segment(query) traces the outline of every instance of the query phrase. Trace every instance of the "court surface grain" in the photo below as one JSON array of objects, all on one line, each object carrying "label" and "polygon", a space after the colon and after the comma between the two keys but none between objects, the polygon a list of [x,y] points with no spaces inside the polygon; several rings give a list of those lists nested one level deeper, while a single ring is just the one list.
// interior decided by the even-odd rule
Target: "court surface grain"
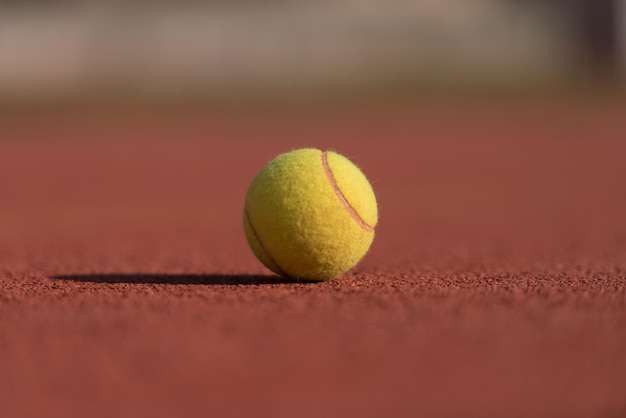
[{"label": "court surface grain", "polygon": [[[0,413],[1,417],[349,417],[626,417],[626,122],[621,108],[575,106],[565,109],[418,109],[368,110],[281,115],[93,117],[26,118],[2,125],[0,147]],[[380,220],[374,245],[365,260],[343,278],[320,284],[284,283],[264,269],[247,247],[241,225],[244,193],[253,175],[276,154],[306,145],[337,150],[354,160],[370,178],[379,198]]]}]

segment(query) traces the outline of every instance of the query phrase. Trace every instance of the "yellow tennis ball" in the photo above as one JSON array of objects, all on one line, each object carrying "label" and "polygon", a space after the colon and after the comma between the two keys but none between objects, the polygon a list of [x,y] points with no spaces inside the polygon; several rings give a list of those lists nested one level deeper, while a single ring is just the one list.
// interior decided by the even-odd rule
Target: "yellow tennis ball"
[{"label": "yellow tennis ball", "polygon": [[345,157],[335,152],[312,149],[299,149],[278,156],[266,165],[251,182],[246,196],[243,220],[245,233],[249,244],[256,257],[267,267],[278,275],[288,278],[315,281],[332,279],[346,272],[358,263],[368,251],[374,238],[374,229],[378,220],[378,212],[376,200],[372,187],[361,170]]}]

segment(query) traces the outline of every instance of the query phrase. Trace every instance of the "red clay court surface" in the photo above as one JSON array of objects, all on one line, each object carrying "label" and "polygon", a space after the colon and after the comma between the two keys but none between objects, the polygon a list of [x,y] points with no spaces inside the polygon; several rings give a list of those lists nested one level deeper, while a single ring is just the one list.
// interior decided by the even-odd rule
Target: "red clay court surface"
[{"label": "red clay court surface", "polygon": [[[0,131],[0,417],[30,417],[625,417],[626,409],[626,119],[623,107],[595,104],[563,107],[489,107],[415,108],[230,116],[205,114],[109,117],[5,117]],[[282,283],[258,262],[247,247],[241,225],[244,194],[253,175],[276,154],[305,145],[338,150],[354,160],[369,177],[378,195],[381,216],[374,245],[365,260],[343,278],[320,284]]]}]

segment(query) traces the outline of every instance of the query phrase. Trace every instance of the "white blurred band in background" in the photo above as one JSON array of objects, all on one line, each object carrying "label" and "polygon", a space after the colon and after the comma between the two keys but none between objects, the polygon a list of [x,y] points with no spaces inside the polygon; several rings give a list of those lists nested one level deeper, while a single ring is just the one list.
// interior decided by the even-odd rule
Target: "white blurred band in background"
[{"label": "white blurred band in background", "polygon": [[[576,20],[585,1],[449,0],[408,1],[394,0],[276,1],[261,2],[236,1],[77,2],[65,1],[0,3],[0,94],[12,95],[113,88],[139,92],[146,91],[164,93],[202,88],[208,91],[263,87],[278,88],[300,86],[366,85],[379,83],[462,82],[500,83],[560,79],[582,76],[587,66]],[[623,66],[617,71],[623,75],[626,67],[626,0],[606,2],[615,6],[615,25],[620,34],[617,43]]]}]

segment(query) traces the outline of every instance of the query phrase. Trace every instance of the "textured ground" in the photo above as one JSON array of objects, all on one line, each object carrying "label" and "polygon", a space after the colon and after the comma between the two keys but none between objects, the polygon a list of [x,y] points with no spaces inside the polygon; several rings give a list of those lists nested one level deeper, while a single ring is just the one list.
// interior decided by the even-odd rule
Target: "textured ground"
[{"label": "textured ground", "polygon": [[[0,414],[4,417],[235,417],[383,417],[626,417],[626,117],[618,104],[578,104],[569,106],[404,107],[395,109],[277,114],[204,114],[112,117],[67,115],[5,118],[0,127]],[[302,145],[336,149],[356,161],[371,180],[379,198],[381,216],[375,243],[366,260],[345,277],[323,284],[281,283],[256,261],[247,247],[241,226],[243,199],[249,180],[273,155]]]}]

